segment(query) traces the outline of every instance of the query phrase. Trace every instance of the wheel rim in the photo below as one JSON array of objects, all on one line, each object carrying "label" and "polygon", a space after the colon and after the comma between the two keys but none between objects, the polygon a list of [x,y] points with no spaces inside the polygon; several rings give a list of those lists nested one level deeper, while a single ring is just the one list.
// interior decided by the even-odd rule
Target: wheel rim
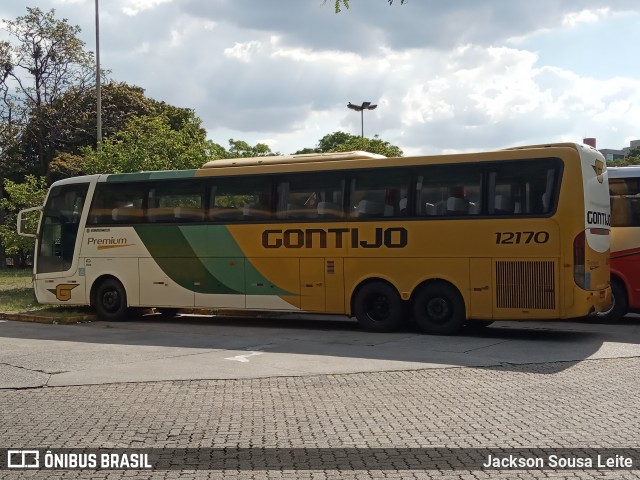
[{"label": "wheel rim", "polygon": [[109,312],[114,312],[118,310],[120,305],[120,296],[116,290],[108,290],[103,294],[102,299],[102,304],[105,310]]},{"label": "wheel rim", "polygon": [[390,309],[389,302],[388,298],[384,295],[376,294],[372,294],[367,297],[366,306],[366,313],[369,318],[375,322],[382,322],[388,319],[390,314]]},{"label": "wheel rim", "polygon": [[445,298],[439,297],[435,297],[429,299],[426,304],[426,312],[429,319],[434,323],[441,324],[447,322],[451,317],[452,311],[450,303]]}]

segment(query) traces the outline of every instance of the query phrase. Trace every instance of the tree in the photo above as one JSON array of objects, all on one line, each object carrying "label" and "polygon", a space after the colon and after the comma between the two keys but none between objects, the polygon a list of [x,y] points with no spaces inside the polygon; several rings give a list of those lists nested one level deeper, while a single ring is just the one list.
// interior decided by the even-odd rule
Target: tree
[{"label": "tree", "polygon": [[[341,12],[341,6],[343,6],[347,9],[349,9],[349,0],[335,0],[335,12],[337,13]],[[400,0],[400,5],[404,4],[407,0]],[[388,4],[392,5],[394,0],[388,0]],[[324,0],[323,4],[326,3],[327,0]]]},{"label": "tree", "polygon": [[[179,130],[192,121],[193,111],[189,109],[177,107],[146,97],[143,89],[123,82],[110,81],[101,85],[103,138],[108,138],[125,129],[129,120],[133,117],[140,116],[165,116],[173,130]],[[97,106],[95,87],[77,94],[73,91],[68,92],[55,102],[50,110],[51,116],[58,116],[58,110],[67,112],[67,119],[58,129],[55,141],[56,147],[56,158],[61,153],[77,155],[87,146],[96,147],[96,112]]]},{"label": "tree", "polygon": [[623,159],[614,160],[607,163],[610,166],[623,166],[636,165],[640,165],[640,147],[634,147],[628,151]]},{"label": "tree", "polygon": [[[20,264],[24,265],[24,256],[33,253],[34,245],[34,239],[17,235],[16,229],[17,213],[21,210],[43,204],[47,189],[45,178],[28,175],[23,183],[18,183],[5,179],[4,188],[7,193],[5,198],[0,199],[0,209],[5,212],[5,221],[0,227],[0,243],[4,248],[7,254],[21,256]],[[26,218],[27,223],[26,230],[36,232],[39,214],[35,212]]]},{"label": "tree", "polygon": [[165,115],[153,116],[131,117],[125,128],[112,136],[103,140],[97,148],[87,147],[83,149],[84,159],[81,166],[84,174],[105,173],[121,173],[156,170],[190,169],[198,168],[224,150],[223,148],[206,139],[206,133],[201,127],[201,121],[191,110],[189,117],[185,118],[181,128],[177,131],[172,128],[169,118]]},{"label": "tree", "polygon": [[322,153],[352,151],[360,150],[387,156],[388,157],[397,157],[403,155],[402,149],[388,142],[381,139],[376,135],[371,139],[353,135],[342,131],[337,131],[326,135],[319,140],[317,147],[313,149],[307,148],[297,152],[297,154],[306,153]]},{"label": "tree", "polygon": [[247,142],[240,140],[229,139],[229,149],[221,152],[221,158],[241,158],[258,157],[279,155],[279,153],[272,152],[269,146],[262,143],[258,143],[254,146],[250,146]]},{"label": "tree", "polygon": [[376,135],[372,139],[360,137],[351,138],[351,139],[337,147],[336,151],[342,152],[349,151],[364,151],[377,154],[384,155],[388,157],[398,157],[403,155],[403,151],[398,147],[389,143],[388,141],[384,141]]},{"label": "tree", "polygon": [[74,99],[92,85],[95,71],[92,53],[84,50],[84,44],[78,37],[81,28],[69,24],[66,19],[61,20],[55,19],[55,10],[44,12],[38,8],[27,7],[27,14],[12,20],[5,20],[4,25],[11,41],[0,41],[0,98],[1,104],[0,119],[3,131],[8,129],[14,137],[18,135],[23,160],[27,169],[45,175],[49,162],[53,159],[56,146],[56,139],[60,126],[68,116],[68,109],[53,107],[63,96],[67,97],[66,106],[72,106]]}]

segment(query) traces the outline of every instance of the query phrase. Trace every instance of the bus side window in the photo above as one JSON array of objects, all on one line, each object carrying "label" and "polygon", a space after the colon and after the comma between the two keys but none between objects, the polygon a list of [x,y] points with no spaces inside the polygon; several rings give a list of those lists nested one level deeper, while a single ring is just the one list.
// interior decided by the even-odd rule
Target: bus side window
[{"label": "bus side window", "polygon": [[198,222],[204,220],[204,187],[201,182],[185,181],[168,181],[158,183],[149,189],[147,216],[147,221],[154,223],[165,223],[170,222],[185,223]]},{"label": "bus side window", "polygon": [[416,190],[416,212],[417,216],[436,217],[476,215],[481,214],[482,200],[481,186],[482,182],[482,173],[479,167],[471,165],[436,165],[423,170],[424,174],[417,177]]},{"label": "bus side window", "polygon": [[269,177],[255,177],[243,178],[226,178],[211,187],[210,204],[208,216],[209,221],[223,222],[249,220],[267,220],[271,218],[271,182]]},{"label": "bus side window", "polygon": [[628,188],[625,179],[609,179],[610,198],[611,206],[611,225],[615,227],[626,226],[630,226],[632,223],[631,215],[630,200],[627,195],[628,193]]},{"label": "bus side window", "polygon": [[355,173],[351,181],[350,210],[350,217],[362,218],[399,217],[407,214],[406,203],[401,200],[407,198],[410,182],[409,172],[396,169],[385,169],[373,172],[369,171]]},{"label": "bus side window", "polygon": [[89,215],[89,223],[94,224],[121,224],[140,223],[144,220],[143,199],[147,192],[146,187],[136,184],[113,184],[103,183],[97,185]]},{"label": "bus side window", "polygon": [[342,175],[318,173],[308,174],[289,175],[278,184],[277,217],[281,219],[305,219],[328,218],[339,218],[343,216],[342,205],[344,193],[344,180]]},{"label": "bus side window", "polygon": [[555,207],[558,161],[551,158],[528,160],[507,163],[502,162],[491,165],[487,176],[489,198],[488,211],[489,215],[506,216],[545,214],[550,213]]}]

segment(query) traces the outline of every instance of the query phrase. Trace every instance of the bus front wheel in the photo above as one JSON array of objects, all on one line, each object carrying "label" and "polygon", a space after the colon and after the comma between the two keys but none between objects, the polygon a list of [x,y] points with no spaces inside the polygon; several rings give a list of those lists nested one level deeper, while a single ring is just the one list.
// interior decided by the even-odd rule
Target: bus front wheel
[{"label": "bus front wheel", "polygon": [[105,321],[123,321],[128,313],[126,292],[122,284],[117,280],[110,278],[101,282],[96,291],[95,298],[95,307],[99,319]]},{"label": "bus front wheel", "polygon": [[379,281],[375,281],[364,285],[358,289],[354,299],[354,313],[359,323],[364,330],[375,332],[392,332],[398,330],[402,324],[404,308],[403,302],[395,288],[387,283]]},{"label": "bus front wheel", "polygon": [[460,332],[465,325],[466,319],[464,301],[462,297],[456,288],[449,284],[441,282],[437,282],[424,285],[420,288],[415,297],[413,303],[413,307],[414,317],[421,330],[425,333],[439,335],[452,335]]}]

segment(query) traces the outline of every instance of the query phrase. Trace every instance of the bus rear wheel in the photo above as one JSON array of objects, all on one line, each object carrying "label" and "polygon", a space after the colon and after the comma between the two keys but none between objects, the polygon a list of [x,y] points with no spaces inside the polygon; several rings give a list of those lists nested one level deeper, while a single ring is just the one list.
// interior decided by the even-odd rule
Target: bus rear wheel
[{"label": "bus rear wheel", "polygon": [[421,287],[414,298],[413,305],[414,318],[422,331],[427,334],[444,335],[451,335],[459,333],[465,325],[466,319],[464,301],[462,297],[456,288],[449,284],[441,282],[427,284]]},{"label": "bus rear wheel", "polygon": [[608,323],[618,322],[625,316],[628,311],[628,302],[626,290],[619,279],[612,279],[611,282],[612,297],[613,303],[612,307],[608,311],[601,313],[596,316],[597,320],[604,321]]},{"label": "bus rear wheel", "polygon": [[127,299],[125,290],[122,284],[117,280],[110,278],[100,283],[96,290],[95,297],[95,307],[99,319],[105,321],[121,321],[125,319],[128,311],[127,304]]},{"label": "bus rear wheel", "polygon": [[364,285],[358,289],[354,299],[354,313],[359,323],[364,330],[375,332],[392,332],[398,330],[403,322],[404,304],[395,288],[389,284],[379,281],[375,281]]}]

